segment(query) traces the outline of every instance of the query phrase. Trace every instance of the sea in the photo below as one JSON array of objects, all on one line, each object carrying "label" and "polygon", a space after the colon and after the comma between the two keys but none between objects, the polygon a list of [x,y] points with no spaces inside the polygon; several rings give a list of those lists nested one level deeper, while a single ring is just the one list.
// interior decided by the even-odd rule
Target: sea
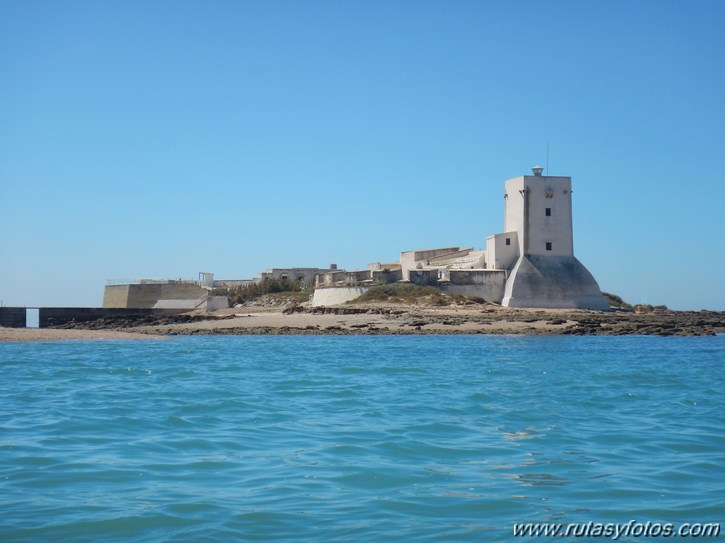
[{"label": "sea", "polygon": [[[699,337],[369,336],[181,336],[163,340],[107,340],[0,344],[0,540],[4,542],[204,542],[265,541],[383,542],[559,540],[604,541],[615,537],[525,538],[514,535],[515,527],[525,523],[675,525],[725,522],[725,336]],[[617,541],[664,541],[635,532]],[[722,541],[723,534],[701,540]]]}]

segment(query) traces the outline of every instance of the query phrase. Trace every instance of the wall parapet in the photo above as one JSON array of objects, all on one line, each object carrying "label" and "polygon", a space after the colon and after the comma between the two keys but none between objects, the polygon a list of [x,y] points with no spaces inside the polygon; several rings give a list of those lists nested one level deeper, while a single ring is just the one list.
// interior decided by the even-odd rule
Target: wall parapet
[{"label": "wall parapet", "polygon": [[106,280],[106,286],[114,286],[137,285],[141,284],[144,285],[164,285],[168,284],[183,285],[192,285],[201,286],[202,281],[193,279],[135,279],[122,278],[118,279],[110,279]]}]

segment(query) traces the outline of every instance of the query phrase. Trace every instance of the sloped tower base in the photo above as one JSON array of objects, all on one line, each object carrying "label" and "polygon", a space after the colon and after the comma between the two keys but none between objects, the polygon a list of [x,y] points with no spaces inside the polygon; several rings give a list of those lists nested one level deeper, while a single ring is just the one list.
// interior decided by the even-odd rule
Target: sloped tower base
[{"label": "sloped tower base", "polygon": [[536,308],[556,308],[609,310],[609,306],[592,274],[573,256],[532,256],[520,256],[507,281],[502,305],[509,307]]}]

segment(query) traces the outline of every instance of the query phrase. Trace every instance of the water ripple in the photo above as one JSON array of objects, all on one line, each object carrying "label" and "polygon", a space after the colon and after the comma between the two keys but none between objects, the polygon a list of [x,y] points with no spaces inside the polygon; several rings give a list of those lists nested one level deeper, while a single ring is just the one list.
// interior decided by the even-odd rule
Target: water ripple
[{"label": "water ripple", "polygon": [[1,541],[220,541],[239,540],[422,541],[509,541],[514,522],[626,522],[632,518],[664,522],[720,522],[724,516],[725,404],[723,397],[725,338],[413,337],[196,337],[170,341],[16,344],[0,345],[0,489]]}]

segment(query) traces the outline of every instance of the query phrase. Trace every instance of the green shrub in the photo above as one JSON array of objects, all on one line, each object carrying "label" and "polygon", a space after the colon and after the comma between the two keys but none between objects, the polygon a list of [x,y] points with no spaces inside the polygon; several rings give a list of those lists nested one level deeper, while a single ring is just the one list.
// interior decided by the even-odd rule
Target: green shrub
[{"label": "green shrub", "polygon": [[633,309],[633,306],[623,300],[620,296],[602,291],[602,295],[608,300],[610,307],[614,308],[629,309]]},{"label": "green shrub", "polygon": [[422,286],[406,283],[393,283],[374,286],[357,298],[347,303],[385,302],[398,303],[414,303],[419,302],[437,306],[445,306],[454,303],[481,303],[476,300],[474,301],[462,295],[446,293],[439,289],[432,286]]},{"label": "green shrub", "polygon": [[309,301],[311,297],[311,293],[305,289],[300,291],[287,291],[276,294],[281,297],[285,297],[298,302],[304,302]]},{"label": "green shrub", "polygon": [[228,297],[230,306],[256,299],[266,294],[271,294],[275,293],[279,294],[290,295],[296,298],[307,297],[302,301],[306,301],[309,297],[309,292],[302,292],[300,282],[287,279],[268,279],[259,282],[255,282],[226,289],[226,294]]}]

